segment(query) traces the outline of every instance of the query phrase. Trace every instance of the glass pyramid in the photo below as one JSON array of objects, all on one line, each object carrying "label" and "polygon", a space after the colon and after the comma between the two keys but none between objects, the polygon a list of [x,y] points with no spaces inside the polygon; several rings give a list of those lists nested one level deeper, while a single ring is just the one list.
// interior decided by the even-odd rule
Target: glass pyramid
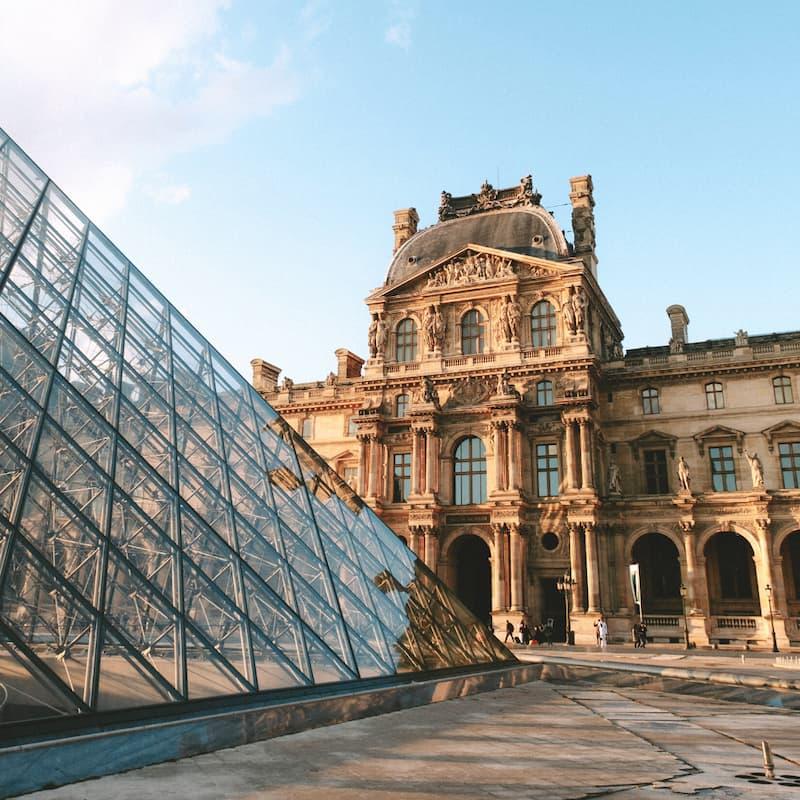
[{"label": "glass pyramid", "polygon": [[0,722],[143,706],[513,660],[511,656],[285,422],[0,129],[0,644]]}]

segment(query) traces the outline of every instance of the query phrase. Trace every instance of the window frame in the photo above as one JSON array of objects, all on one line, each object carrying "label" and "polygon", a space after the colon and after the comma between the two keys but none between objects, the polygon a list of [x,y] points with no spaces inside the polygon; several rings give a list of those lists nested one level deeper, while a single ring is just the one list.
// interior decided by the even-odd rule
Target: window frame
[{"label": "window frame", "polygon": [[392,503],[398,503],[407,502],[411,492],[411,459],[412,455],[410,451],[396,451],[392,453]]},{"label": "window frame", "polygon": [[[540,348],[556,346],[557,342],[557,316],[555,307],[549,300],[543,299],[534,304],[531,309],[530,320],[531,346]],[[543,313],[537,313],[537,309],[544,308],[545,305],[549,308]]]},{"label": "window frame", "polygon": [[[462,316],[460,322],[461,348],[462,355],[480,355],[484,353],[485,349],[485,325],[480,311],[476,308],[472,308],[467,310]],[[467,342],[473,343],[474,349],[468,349]],[[473,316],[476,321],[475,323],[467,322],[468,317],[472,320]]]},{"label": "window frame", "polygon": [[[304,417],[301,421],[299,434],[305,440],[314,439],[314,417]],[[310,427],[310,432],[306,433],[306,427],[308,424]]]},{"label": "window frame", "polygon": [[[713,492],[733,492],[738,491],[738,484],[736,472],[736,460],[734,456],[734,445],[720,443],[708,447],[708,452],[711,475],[711,486]],[[727,466],[729,461],[730,469],[720,469],[720,465]],[[722,451],[731,451],[726,454]],[[716,458],[715,451],[719,454]]]},{"label": "window frame", "polygon": [[725,408],[724,388],[722,383],[718,381],[710,381],[704,385],[706,401],[706,406],[707,410],[717,410]]},{"label": "window frame", "polygon": [[[666,448],[649,448],[642,451],[642,460],[644,472],[644,486],[645,494],[650,495],[661,495],[670,494],[669,467],[669,463],[668,452]],[[657,464],[654,459],[650,464],[651,457],[657,454],[663,455],[663,474],[661,471],[661,465]]]},{"label": "window frame", "polygon": [[411,317],[406,317],[397,323],[395,330],[395,360],[400,363],[412,363],[417,360],[418,348],[418,327],[415,320]]},{"label": "window frame", "polygon": [[660,404],[660,392],[658,388],[653,386],[649,386],[641,389],[640,396],[643,415],[657,415],[661,413]]},{"label": "window frame", "polygon": [[[473,435],[468,435],[458,440],[452,450],[453,472],[453,505],[459,506],[478,505],[486,502],[488,497],[486,448],[481,438]],[[466,458],[459,456],[459,450],[469,442]],[[477,442],[477,452],[472,452]],[[476,479],[478,488],[475,493]]]},{"label": "window frame", "polygon": [[[776,405],[786,405],[794,403],[792,382],[790,377],[785,375],[772,377],[773,397]],[[787,388],[788,390],[788,400],[787,397]],[[779,392],[781,399],[779,400]]]},{"label": "window frame", "polygon": [[[550,441],[534,442],[535,485],[537,497],[542,498],[549,498],[558,497],[560,493],[560,467],[558,446],[557,442]],[[543,487],[546,493],[542,493]],[[546,453],[541,451],[546,449]]]},{"label": "window frame", "polygon": [[[554,405],[554,387],[553,382],[547,379],[542,379],[536,383],[536,405],[539,406],[545,407]],[[545,400],[549,400],[549,402],[542,402],[543,395]]]},{"label": "window frame", "polygon": [[[410,397],[408,393],[402,392],[396,396],[394,406],[395,417],[402,418],[407,417],[410,404]],[[403,399],[403,413],[400,413],[401,403],[401,399]]]},{"label": "window frame", "polygon": [[[782,488],[787,490],[800,489],[800,440],[778,441],[778,456],[781,475]],[[787,472],[793,476],[794,486],[787,486],[786,480]],[[784,461],[785,457],[789,459],[789,464],[785,466]],[[783,451],[785,447],[790,452],[784,453]]]}]

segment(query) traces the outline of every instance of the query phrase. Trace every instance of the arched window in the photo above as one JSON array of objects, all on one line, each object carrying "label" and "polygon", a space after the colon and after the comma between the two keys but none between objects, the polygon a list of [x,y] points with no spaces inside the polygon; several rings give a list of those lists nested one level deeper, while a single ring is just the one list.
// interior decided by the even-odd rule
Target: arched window
[{"label": "arched window", "polygon": [[773,385],[775,404],[789,404],[793,403],[793,394],[791,380],[788,376],[781,376],[773,378]]},{"label": "arched window", "polygon": [[417,356],[417,344],[418,338],[417,327],[413,319],[405,318],[399,323],[396,329],[396,360],[400,362],[412,362],[416,360]]},{"label": "arched window", "polygon": [[543,300],[534,305],[531,312],[531,332],[532,346],[537,347],[546,347],[556,345],[556,315],[554,307],[550,302]]},{"label": "arched window", "polygon": [[467,437],[458,444],[454,452],[454,505],[467,505],[485,502],[487,498],[486,467],[485,447],[482,441],[476,437]]},{"label": "arched window", "polygon": [[551,381],[547,380],[541,380],[536,385],[536,401],[538,406],[548,406],[553,405],[554,401],[553,392],[553,385]]},{"label": "arched window", "polygon": [[474,309],[469,311],[462,317],[461,324],[462,354],[479,354],[483,352],[484,346],[484,327],[481,320],[480,313]]},{"label": "arched window", "polygon": [[409,394],[401,394],[397,396],[395,404],[395,415],[398,417],[403,417],[407,415],[409,403]]},{"label": "arched window", "polygon": [[641,394],[642,402],[642,408],[645,415],[660,414],[660,405],[658,388],[649,387],[642,390]]},{"label": "arched window", "polygon": [[722,384],[718,382],[712,382],[705,385],[707,408],[712,410],[724,408],[724,397]]}]

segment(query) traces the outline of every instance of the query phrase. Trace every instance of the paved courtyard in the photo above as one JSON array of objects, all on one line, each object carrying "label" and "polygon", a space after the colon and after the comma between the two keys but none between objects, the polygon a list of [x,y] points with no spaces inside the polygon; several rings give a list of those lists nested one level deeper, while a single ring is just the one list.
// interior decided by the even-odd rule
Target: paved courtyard
[{"label": "paved courtyard", "polygon": [[[704,798],[771,798],[800,796],[800,718],[796,712],[640,690],[539,682],[329,727],[143,769],[25,796],[37,800],[79,799],[84,800],[178,800],[252,800],[269,797],[282,800],[401,800],[449,800],[481,798],[521,798],[555,800],[590,797],[612,797],[625,800],[693,795]],[[761,739],[771,742],[779,784],[752,783],[742,775],[761,773]]]}]

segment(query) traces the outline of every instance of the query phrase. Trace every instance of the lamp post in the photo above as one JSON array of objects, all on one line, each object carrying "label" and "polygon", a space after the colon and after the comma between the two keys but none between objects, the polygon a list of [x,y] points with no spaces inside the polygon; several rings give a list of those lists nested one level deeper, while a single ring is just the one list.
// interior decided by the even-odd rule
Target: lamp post
[{"label": "lamp post", "polygon": [[689,591],[685,585],[681,584],[680,589],[680,594],[682,602],[682,607],[684,626],[684,631],[685,649],[688,650],[693,647],[689,638],[688,625],[688,619],[686,611],[686,598]]},{"label": "lamp post", "polygon": [[769,611],[769,615],[772,640],[772,653],[779,653],[774,624],[772,604],[771,598],[772,592],[772,588],[770,584],[766,584],[764,588],[767,595]]},{"label": "lamp post", "polygon": [[564,593],[566,617],[565,632],[565,644],[570,645],[572,637],[571,632],[570,615],[569,598],[572,588],[577,583],[571,576],[568,570],[564,575],[559,578],[557,582],[557,589]]}]

